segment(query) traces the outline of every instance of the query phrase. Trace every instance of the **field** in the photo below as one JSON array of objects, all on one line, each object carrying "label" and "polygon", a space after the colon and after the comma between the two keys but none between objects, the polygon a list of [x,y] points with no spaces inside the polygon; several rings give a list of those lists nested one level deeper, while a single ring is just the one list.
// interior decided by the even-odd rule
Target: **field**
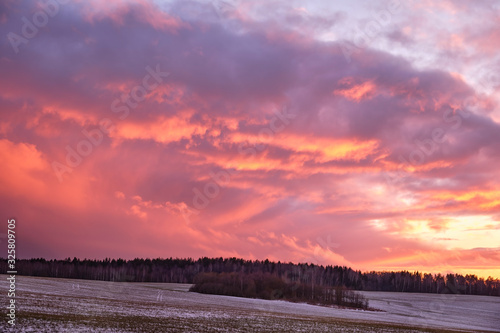
[{"label": "field", "polygon": [[[280,301],[271,301],[192,293],[187,291],[190,285],[145,283],[125,283],[44,278],[17,276],[16,285],[17,323],[14,329],[9,331],[4,309],[0,326],[0,331],[25,332],[500,332],[500,297],[369,292],[362,292],[370,301],[370,306],[382,311],[369,311],[331,308]],[[0,275],[1,280],[0,300],[3,310],[7,304],[7,289],[6,275]]]}]

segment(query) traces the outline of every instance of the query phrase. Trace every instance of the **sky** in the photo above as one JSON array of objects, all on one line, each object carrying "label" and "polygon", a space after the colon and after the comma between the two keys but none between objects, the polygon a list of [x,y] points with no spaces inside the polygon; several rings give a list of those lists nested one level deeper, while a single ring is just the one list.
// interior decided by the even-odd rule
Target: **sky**
[{"label": "sky", "polygon": [[[63,0],[25,1],[5,0],[0,3],[0,205],[3,219],[16,219],[18,258],[80,258],[235,257],[349,266],[358,270],[403,270],[438,273],[469,273],[500,278],[500,18],[499,1],[301,1],[278,0],[236,1],[73,1]],[[5,248],[5,226],[0,237]]]}]

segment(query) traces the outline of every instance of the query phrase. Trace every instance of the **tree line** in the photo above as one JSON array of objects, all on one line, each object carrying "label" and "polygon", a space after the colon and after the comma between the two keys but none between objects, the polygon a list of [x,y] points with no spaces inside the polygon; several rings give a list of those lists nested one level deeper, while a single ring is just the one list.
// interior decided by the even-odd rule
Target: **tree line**
[{"label": "tree line", "polygon": [[277,276],[267,273],[244,273],[240,272],[224,273],[201,273],[196,276],[194,280],[194,284],[189,290],[201,293],[273,300],[285,300],[295,302],[305,302],[318,305],[338,305],[338,306],[368,309],[368,301],[365,297],[342,286],[333,287],[321,286],[313,284],[309,285],[297,282],[288,282]]},{"label": "tree line", "polygon": [[[68,258],[63,260],[29,259],[16,260],[16,267],[18,274],[22,275],[112,281],[145,282],[194,283],[196,276],[201,273],[237,273],[246,274],[261,273],[280,278],[287,283],[295,283],[325,287],[335,287],[339,286],[354,290],[435,293],[444,293],[500,296],[500,280],[490,277],[486,279],[470,274],[465,275],[457,274],[434,274],[404,271],[390,272],[365,272],[357,271],[345,266],[325,266],[303,263],[296,264],[292,263],[273,262],[268,260],[247,260],[236,258],[209,258],[205,257],[195,260],[190,258],[184,259],[175,258],[161,259],[136,259],[130,260],[116,259],[92,260],[88,259]],[[6,259],[0,259],[0,267],[4,273],[8,270]]]}]

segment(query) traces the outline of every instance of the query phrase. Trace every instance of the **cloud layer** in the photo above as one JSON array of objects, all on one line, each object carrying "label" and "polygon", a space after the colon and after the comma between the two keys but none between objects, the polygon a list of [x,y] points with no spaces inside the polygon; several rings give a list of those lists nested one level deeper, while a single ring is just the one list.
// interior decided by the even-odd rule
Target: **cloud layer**
[{"label": "cloud layer", "polygon": [[[494,2],[447,2],[423,7],[419,3],[380,2],[367,6],[360,1],[340,8],[318,1],[306,8],[292,2],[241,3],[180,1],[157,4],[147,1],[101,3],[96,1],[52,2],[45,6],[30,1],[1,3],[0,20],[0,96],[1,212],[18,220],[18,251],[21,257],[173,257],[225,256],[348,265],[361,270],[403,269],[439,272],[455,271],[500,277],[500,174],[495,166],[500,164],[499,60],[491,47],[499,37],[500,14]],[[432,24],[438,15],[442,18],[433,32]]]}]

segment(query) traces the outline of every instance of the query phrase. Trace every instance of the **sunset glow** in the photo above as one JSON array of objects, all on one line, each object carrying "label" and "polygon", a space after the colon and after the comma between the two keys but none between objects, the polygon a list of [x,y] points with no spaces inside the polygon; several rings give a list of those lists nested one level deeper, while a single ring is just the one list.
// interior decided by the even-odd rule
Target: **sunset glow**
[{"label": "sunset glow", "polygon": [[0,157],[0,206],[4,219],[17,219],[17,255],[22,258],[43,258],[233,257],[349,266],[357,270],[403,270],[438,273],[456,272],[500,279],[500,8],[496,1],[379,1],[375,2],[295,1],[68,1],[42,24],[35,18],[42,9],[36,2],[7,0],[0,3]]}]

